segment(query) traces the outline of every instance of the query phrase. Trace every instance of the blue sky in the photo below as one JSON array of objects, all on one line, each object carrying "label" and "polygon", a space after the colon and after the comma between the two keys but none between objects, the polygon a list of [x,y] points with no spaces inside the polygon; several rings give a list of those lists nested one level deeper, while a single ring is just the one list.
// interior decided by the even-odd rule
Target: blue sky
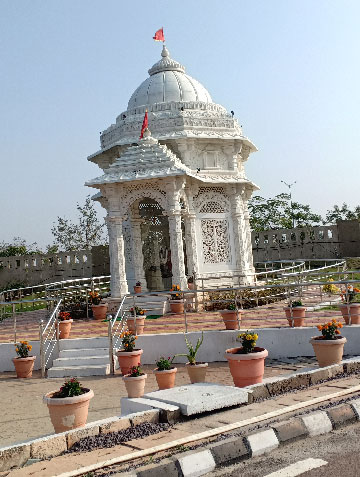
[{"label": "blue sky", "polygon": [[199,80],[210,92],[214,101],[234,111],[245,132],[260,149],[247,162],[247,176],[261,187],[260,194],[268,198],[286,190],[280,181],[297,182],[293,189],[294,200],[309,204],[316,212],[323,213],[334,204],[346,202],[353,207],[359,203],[359,89],[360,2],[348,0],[261,0],[146,1],[128,2],[117,0],[0,0],[0,128],[1,132],[0,241],[19,236],[42,245],[52,242],[51,227],[57,216],[76,217],[76,202],[83,202],[87,194],[94,191],[83,186],[85,181],[98,175],[100,170],[85,158],[99,149],[99,133],[115,121],[116,116],[125,109],[133,91],[147,76],[147,69],[160,58],[161,45],[151,40],[155,31],[163,25],[167,45],[172,56],[186,66],[187,73]]}]

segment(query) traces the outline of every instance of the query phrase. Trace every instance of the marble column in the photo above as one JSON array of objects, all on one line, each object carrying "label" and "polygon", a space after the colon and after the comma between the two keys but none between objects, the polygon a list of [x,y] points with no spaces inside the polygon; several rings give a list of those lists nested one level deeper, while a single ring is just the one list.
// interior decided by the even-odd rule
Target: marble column
[{"label": "marble column", "polygon": [[181,211],[175,209],[168,212],[170,243],[171,254],[172,272],[173,277],[172,278],[173,284],[179,285],[181,289],[187,289],[187,279],[185,274],[184,257],[183,243],[182,239],[181,220]]},{"label": "marble column", "polygon": [[107,216],[107,223],[109,239],[110,272],[111,276],[110,284],[111,290],[111,298],[120,298],[126,294],[128,294],[128,289],[125,265],[124,242],[122,224],[123,226],[123,221],[121,217],[115,216]]},{"label": "marble column", "polygon": [[196,215],[191,213],[184,216],[185,232],[186,253],[187,257],[188,274],[191,275],[195,274],[197,276],[199,272],[199,262],[197,246],[196,235]]},{"label": "marble column", "polygon": [[143,246],[141,234],[141,225],[143,221],[140,217],[136,217],[131,219],[131,227],[132,249],[132,256],[134,271],[135,281],[141,281],[142,291],[148,291],[144,268]]}]

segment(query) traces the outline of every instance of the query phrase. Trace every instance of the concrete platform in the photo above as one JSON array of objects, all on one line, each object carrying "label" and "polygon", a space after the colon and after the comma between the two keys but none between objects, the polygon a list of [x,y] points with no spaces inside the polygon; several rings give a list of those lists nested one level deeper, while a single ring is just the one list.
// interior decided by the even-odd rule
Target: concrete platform
[{"label": "concrete platform", "polygon": [[248,391],[230,386],[211,383],[198,383],[189,385],[177,387],[170,389],[148,393],[144,395],[143,399],[155,400],[179,407],[182,414],[188,416],[214,410],[221,409],[248,402]]}]

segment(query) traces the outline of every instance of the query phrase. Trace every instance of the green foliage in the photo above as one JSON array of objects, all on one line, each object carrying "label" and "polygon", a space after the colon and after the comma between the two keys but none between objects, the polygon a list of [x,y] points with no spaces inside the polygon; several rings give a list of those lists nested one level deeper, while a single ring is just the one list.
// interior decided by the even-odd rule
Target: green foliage
[{"label": "green foliage", "polygon": [[55,398],[62,398],[78,396],[87,392],[87,390],[83,388],[82,388],[80,383],[77,379],[73,377],[65,382],[58,392],[54,393],[53,396]]},{"label": "green foliage", "polygon": [[296,300],[298,301],[293,301],[292,304],[293,309],[295,307],[302,307],[303,305],[301,300]]},{"label": "green foliage", "polygon": [[[279,287],[255,290],[249,289],[241,289],[241,300],[238,294],[237,303],[238,308],[247,309],[256,307],[258,302],[259,306],[273,303],[286,298],[286,289]],[[205,310],[210,311],[223,310],[231,303],[235,302],[235,292],[215,292],[217,291],[208,293],[209,300],[205,305]]]},{"label": "green foliage", "polygon": [[173,368],[172,362],[173,362],[174,357],[171,359],[170,357],[166,358],[162,356],[161,356],[157,362],[156,360],[156,365],[158,370],[160,371],[165,370],[169,370]]},{"label": "green foliage", "polygon": [[145,374],[142,370],[139,363],[139,365],[131,367],[130,371],[128,375],[130,377],[137,377],[141,376]]},{"label": "green foliage", "polygon": [[100,222],[94,205],[89,195],[87,197],[83,206],[77,205],[77,209],[79,213],[78,222],[74,223],[69,219],[58,217],[57,222],[51,229],[53,235],[55,239],[56,246],[61,250],[66,252],[70,251],[86,249],[99,245],[103,245],[107,242],[104,237],[104,230],[105,224]]},{"label": "green foliage", "polygon": [[203,342],[203,331],[202,333],[201,340],[200,337],[197,341],[195,348],[194,347],[192,343],[185,337],[185,342],[188,349],[188,354],[177,354],[173,357],[179,356],[183,356],[187,357],[189,363],[193,365],[196,364],[196,356],[199,349]]},{"label": "green foliage", "polygon": [[13,241],[9,243],[5,242],[4,241],[0,243],[0,256],[3,257],[19,256],[26,255],[42,253],[35,241],[33,244],[28,244],[25,239],[18,237],[14,237]]},{"label": "green foliage", "polygon": [[324,224],[336,224],[337,221],[342,220],[360,220],[360,205],[354,207],[352,211],[346,203],[343,203],[342,206],[334,205],[332,209],[328,210],[325,217]]},{"label": "green foliage", "polygon": [[270,199],[266,199],[260,196],[255,196],[250,199],[248,203],[248,207],[250,216],[250,223],[252,230],[257,232],[272,229],[280,229],[293,228],[293,222],[295,227],[302,227],[320,225],[322,220],[321,216],[312,212],[309,205],[304,205],[297,202],[290,201],[290,195],[285,193],[281,193]]}]

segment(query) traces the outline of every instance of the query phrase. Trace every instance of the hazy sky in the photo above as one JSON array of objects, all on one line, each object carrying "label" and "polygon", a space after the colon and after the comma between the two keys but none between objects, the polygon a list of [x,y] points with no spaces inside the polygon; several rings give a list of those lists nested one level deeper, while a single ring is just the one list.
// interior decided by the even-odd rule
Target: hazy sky
[{"label": "hazy sky", "polygon": [[214,101],[234,111],[247,136],[257,145],[259,152],[251,155],[247,165],[247,176],[261,187],[260,194],[268,198],[286,190],[280,180],[297,183],[292,190],[295,200],[310,204],[314,211],[323,213],[335,203],[359,204],[360,172],[359,162],[360,48],[360,2],[355,0],[234,0],[128,1],[112,0],[0,0],[0,156],[1,164],[0,207],[0,241],[19,236],[44,246],[52,241],[51,227],[57,216],[76,217],[76,204],[95,191],[84,186],[85,181],[99,175],[100,170],[85,158],[99,149],[99,133],[115,121],[116,116],[125,109],[133,91],[148,76],[147,71],[160,57],[161,45],[152,40],[153,33],[163,25],[170,55],[185,65],[187,73],[199,80],[209,91]]}]

